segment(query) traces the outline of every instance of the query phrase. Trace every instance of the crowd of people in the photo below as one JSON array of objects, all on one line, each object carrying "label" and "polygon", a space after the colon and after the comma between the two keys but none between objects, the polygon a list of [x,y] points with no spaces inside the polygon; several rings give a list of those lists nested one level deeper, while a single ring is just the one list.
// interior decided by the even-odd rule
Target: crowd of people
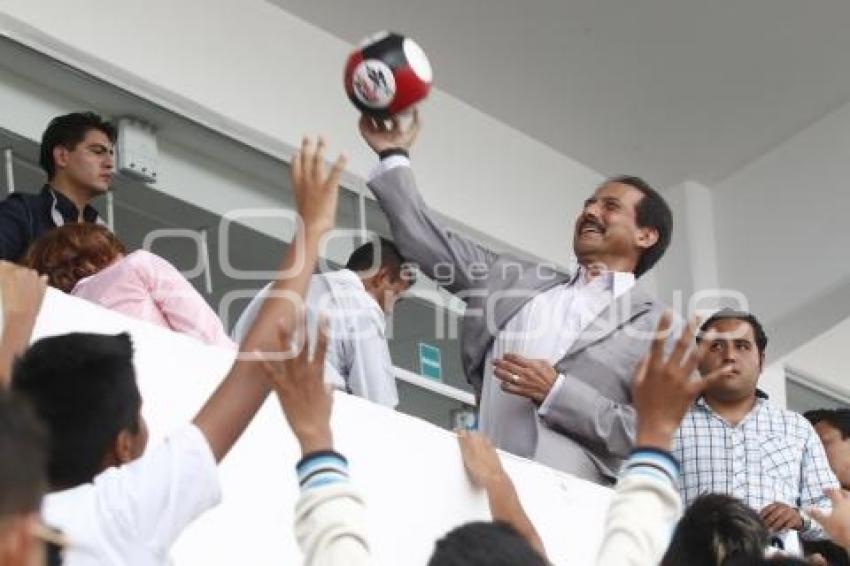
[{"label": "crowd of people", "polygon": [[[169,549],[184,529],[221,500],[218,466],[249,425],[267,396],[274,393],[302,451],[295,466],[300,488],[294,532],[307,565],[369,565],[371,553],[362,496],[350,482],[347,458],[335,450],[330,422],[334,388],[392,408],[399,402],[386,334],[386,317],[415,279],[409,263],[467,302],[460,341],[463,370],[476,395],[478,431],[457,430],[461,455],[471,483],[485,490],[493,520],[456,525],[435,543],[429,565],[543,565],[551,559],[496,452],[497,448],[614,489],[597,558],[599,566],[654,565],[847,564],[850,540],[850,442],[850,410],[821,409],[801,415],[772,404],[758,384],[769,338],[756,315],[724,308],[704,320],[683,322],[635,283],[661,259],[672,239],[673,215],[661,194],[637,176],[618,176],[605,181],[586,199],[573,229],[573,250],[580,266],[573,273],[487,249],[446,228],[429,209],[418,190],[410,154],[421,125],[417,111],[408,122],[361,117],[360,133],[380,159],[368,182],[389,221],[393,240],[379,239],[357,248],[341,270],[315,275],[320,240],[334,227],[343,155],[327,167],[324,140],[305,138],[289,169],[300,224],[277,265],[277,276],[253,299],[229,335],[213,309],[172,264],[145,250],[128,252],[90,204],[108,190],[113,173],[114,126],[92,112],[57,116],[43,133],[40,160],[48,179],[40,194],[13,194],[0,204],[0,284],[4,333],[0,342],[0,564],[168,564]],[[133,341],[128,334],[71,333],[30,341],[47,286],[237,353],[229,372],[190,422],[150,449],[133,360]]]}]

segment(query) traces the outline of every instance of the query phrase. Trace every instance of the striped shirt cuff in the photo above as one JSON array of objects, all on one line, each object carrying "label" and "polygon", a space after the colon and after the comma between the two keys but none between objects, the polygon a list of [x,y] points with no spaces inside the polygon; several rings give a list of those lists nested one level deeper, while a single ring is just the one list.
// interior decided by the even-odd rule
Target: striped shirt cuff
[{"label": "striped shirt cuff", "polygon": [[349,477],[347,460],[343,455],[331,450],[311,453],[304,456],[295,467],[301,489],[305,490],[331,484],[348,482]]},{"label": "striped shirt cuff", "polygon": [[622,478],[638,476],[649,477],[661,482],[677,487],[680,470],[679,464],[673,456],[668,452],[654,448],[642,447],[636,447],[632,452],[629,458],[623,465]]}]

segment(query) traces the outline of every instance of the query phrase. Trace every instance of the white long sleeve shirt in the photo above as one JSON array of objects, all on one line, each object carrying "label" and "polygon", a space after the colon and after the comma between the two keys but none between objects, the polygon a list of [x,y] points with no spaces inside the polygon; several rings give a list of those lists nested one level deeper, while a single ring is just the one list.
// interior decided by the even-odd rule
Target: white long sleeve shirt
[{"label": "white long sleeve shirt", "polygon": [[[307,324],[310,335],[314,340],[319,317],[325,317],[328,324],[329,340],[325,364],[325,381],[337,388],[389,407],[394,407],[399,403],[393,366],[386,338],[386,318],[378,303],[366,290],[359,276],[353,271],[343,269],[338,271],[315,275],[311,279],[306,299]],[[232,334],[235,341],[240,342],[258,313],[270,289],[270,283],[252,300],[235,325]]]},{"label": "white long sleeve shirt", "polygon": [[674,528],[682,513],[682,505],[677,486],[679,471],[678,464],[670,454],[658,450],[637,448],[624,464],[605,521],[605,533],[596,562],[597,566],[655,566],[659,564],[669,544]]}]

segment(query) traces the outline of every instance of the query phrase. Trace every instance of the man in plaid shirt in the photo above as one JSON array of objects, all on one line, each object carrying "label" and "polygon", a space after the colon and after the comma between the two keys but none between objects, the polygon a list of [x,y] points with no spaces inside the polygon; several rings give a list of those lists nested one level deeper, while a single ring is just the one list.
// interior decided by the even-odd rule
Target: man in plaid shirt
[{"label": "man in plaid shirt", "polygon": [[705,493],[723,493],[741,499],[758,512],[769,529],[791,544],[787,537],[795,531],[807,540],[827,538],[820,526],[809,519],[804,510],[811,507],[830,508],[830,502],[823,492],[824,488],[838,488],[839,484],[831,470],[822,444],[812,427],[803,416],[771,404],[756,385],[762,369],[767,338],[761,324],[752,314],[723,309],[704,322],[697,337],[698,342],[705,341],[706,353],[698,369],[703,376],[719,370],[723,378],[714,381],[694,403],[674,437],[673,454],[681,464],[681,495],[686,506]]}]

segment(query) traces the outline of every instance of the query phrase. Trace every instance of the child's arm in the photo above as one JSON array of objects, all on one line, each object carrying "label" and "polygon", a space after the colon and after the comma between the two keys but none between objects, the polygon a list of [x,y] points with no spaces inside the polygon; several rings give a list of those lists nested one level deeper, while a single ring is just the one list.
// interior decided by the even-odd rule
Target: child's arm
[{"label": "child's arm", "polygon": [[38,313],[46,290],[47,282],[46,276],[39,276],[35,271],[0,260],[0,292],[2,292],[2,339],[0,339],[0,391],[9,388],[12,368],[15,358],[23,353],[28,346]]},{"label": "child's arm", "polygon": [[303,306],[303,299],[318,256],[319,240],[334,226],[339,180],[345,164],[345,156],[339,156],[329,173],[325,172],[323,157],[324,141],[319,139],[317,145],[305,137],[301,149],[292,160],[291,175],[297,210],[301,219],[294,238],[281,263],[278,275],[257,317],[240,346],[239,356],[228,374],[197,415],[193,422],[205,436],[217,461],[223,458],[243,432],[262,404],[270,390],[268,382],[262,375],[262,369],[252,354],[257,351],[272,353],[289,351],[289,344],[280,344],[278,328],[291,330]]}]

